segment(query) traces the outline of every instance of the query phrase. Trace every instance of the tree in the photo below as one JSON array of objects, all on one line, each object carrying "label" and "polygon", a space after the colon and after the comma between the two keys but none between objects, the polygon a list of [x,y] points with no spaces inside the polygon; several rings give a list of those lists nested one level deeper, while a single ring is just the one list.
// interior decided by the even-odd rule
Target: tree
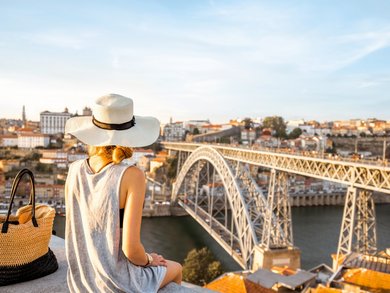
[{"label": "tree", "polygon": [[286,132],[286,123],[285,123],[283,118],[279,116],[274,116],[270,117],[265,117],[263,121],[263,128],[270,128],[274,130],[275,132],[274,136],[280,138],[285,138],[287,137]]},{"label": "tree", "polygon": [[51,165],[49,164],[44,164],[39,162],[36,166],[36,168],[35,168],[37,172],[44,173],[49,173],[53,172],[53,169]]},{"label": "tree", "polygon": [[288,138],[291,139],[295,139],[299,137],[302,133],[302,130],[299,128],[295,128],[289,133]]},{"label": "tree", "polygon": [[156,142],[151,145],[143,147],[147,149],[152,149],[154,153],[157,153],[161,151],[162,150],[162,146],[161,145],[159,142]]},{"label": "tree", "polygon": [[193,130],[193,135],[197,135],[201,133],[200,132],[198,128],[196,126]]},{"label": "tree", "polygon": [[243,120],[244,124],[244,128],[247,130],[252,129],[254,126],[253,122],[251,118],[246,118]]},{"label": "tree", "polygon": [[172,181],[176,176],[177,168],[178,158],[176,157],[172,157],[174,158],[168,158],[167,161],[167,177]]},{"label": "tree", "polygon": [[159,182],[168,184],[170,186],[171,183],[176,176],[177,166],[178,161],[177,157],[173,157],[171,158],[167,158],[165,162],[159,167],[154,170],[155,175],[154,179]]},{"label": "tree", "polygon": [[222,267],[219,261],[215,261],[213,256],[211,252],[205,247],[199,250],[194,249],[189,252],[184,262],[183,269],[183,279],[188,282],[199,285],[203,285],[210,282],[223,273]]}]

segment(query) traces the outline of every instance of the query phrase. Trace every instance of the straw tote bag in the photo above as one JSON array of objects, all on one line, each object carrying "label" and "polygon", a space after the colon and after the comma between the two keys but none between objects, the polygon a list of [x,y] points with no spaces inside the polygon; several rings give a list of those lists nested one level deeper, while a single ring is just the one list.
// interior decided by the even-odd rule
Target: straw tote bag
[{"label": "straw tote bag", "polygon": [[[33,173],[27,169],[22,169],[16,176],[13,183],[11,191],[11,197],[7,215],[0,215],[0,286],[31,280],[53,273],[58,269],[58,264],[55,256],[48,246],[51,236],[53,223],[55,215],[55,210],[47,205],[35,205],[35,186]],[[29,176],[31,188],[29,205],[19,208],[16,215],[11,215],[12,207],[17,188],[24,174]]]}]

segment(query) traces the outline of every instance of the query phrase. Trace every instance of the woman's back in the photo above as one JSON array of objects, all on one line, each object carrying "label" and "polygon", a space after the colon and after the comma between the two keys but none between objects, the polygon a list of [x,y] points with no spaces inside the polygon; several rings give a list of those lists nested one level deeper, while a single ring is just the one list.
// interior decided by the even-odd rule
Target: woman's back
[{"label": "woman's back", "polygon": [[82,160],[74,163],[70,166],[66,186],[66,204],[67,208],[66,221],[66,249],[69,266],[68,277],[68,285],[71,292],[156,292],[165,274],[165,268],[160,266],[144,268],[131,264],[122,251],[119,211],[120,207],[119,200],[119,195],[121,179],[124,173],[129,166],[123,163],[117,164],[110,163],[95,174],[88,165],[87,160]]}]

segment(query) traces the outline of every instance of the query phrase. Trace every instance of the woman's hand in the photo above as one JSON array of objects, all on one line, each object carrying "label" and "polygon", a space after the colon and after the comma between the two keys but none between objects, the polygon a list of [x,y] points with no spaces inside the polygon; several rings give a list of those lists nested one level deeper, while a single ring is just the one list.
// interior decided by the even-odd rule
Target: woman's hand
[{"label": "woman's hand", "polygon": [[160,255],[156,253],[150,253],[151,257],[152,255],[153,260],[151,264],[148,266],[167,266],[167,263],[163,256]]}]

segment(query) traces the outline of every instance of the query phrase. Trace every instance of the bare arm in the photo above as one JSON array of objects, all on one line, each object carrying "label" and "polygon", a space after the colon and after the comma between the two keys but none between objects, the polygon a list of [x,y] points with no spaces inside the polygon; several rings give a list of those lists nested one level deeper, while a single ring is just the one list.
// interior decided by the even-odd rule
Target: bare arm
[{"label": "bare arm", "polygon": [[140,235],[142,217],[142,213],[145,194],[145,177],[143,173],[140,169],[132,167],[126,170],[121,183],[122,187],[121,190],[125,190],[126,196],[122,236],[122,249],[127,258],[133,263],[137,265],[147,265],[147,259],[144,248],[141,242]]},{"label": "bare arm", "polygon": [[[142,217],[142,213],[145,194],[145,177],[143,171],[137,168],[133,167],[126,170],[121,183],[121,193],[123,192],[126,199],[125,206],[122,241],[122,249],[127,258],[135,265],[145,266],[148,262],[148,259],[145,253],[145,250],[141,242],[140,235]],[[153,260],[150,265],[155,266],[161,265],[166,266],[166,261],[162,256],[155,253],[151,253]]]}]

